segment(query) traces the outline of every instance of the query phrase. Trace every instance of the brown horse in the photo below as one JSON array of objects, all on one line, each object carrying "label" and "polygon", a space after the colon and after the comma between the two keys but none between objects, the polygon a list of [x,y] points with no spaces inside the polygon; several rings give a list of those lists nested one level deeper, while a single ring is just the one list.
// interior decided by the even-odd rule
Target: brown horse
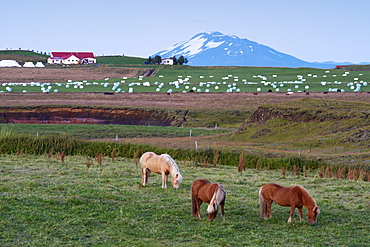
[{"label": "brown horse", "polygon": [[219,205],[221,208],[221,212],[222,220],[225,221],[224,212],[224,206],[226,198],[226,193],[224,190],[223,186],[218,183],[212,183],[205,179],[201,179],[194,181],[191,187],[192,209],[192,216],[195,217],[201,218],[200,213],[200,207],[203,202],[210,204],[207,209],[208,215],[208,221],[212,221],[217,215]]},{"label": "brown horse", "polygon": [[290,187],[285,187],[274,183],[270,183],[261,187],[259,191],[260,217],[265,219],[272,218],[271,207],[272,202],[274,202],[281,206],[290,207],[290,216],[287,223],[291,222],[292,218],[295,208],[298,208],[299,216],[302,221],[302,206],[306,207],[308,212],[308,219],[311,224],[315,224],[317,220],[318,215],[320,212],[320,208],[316,204],[315,200],[310,196],[306,190],[299,186],[294,185]]},{"label": "brown horse", "polygon": [[175,189],[179,188],[182,181],[182,176],[176,163],[169,154],[164,154],[158,155],[153,152],[146,152],[141,156],[140,161],[142,169],[142,183],[144,186],[148,184],[148,179],[150,172],[159,173],[157,174],[162,174],[162,188],[167,188],[168,174],[171,174],[172,180],[172,184]]}]

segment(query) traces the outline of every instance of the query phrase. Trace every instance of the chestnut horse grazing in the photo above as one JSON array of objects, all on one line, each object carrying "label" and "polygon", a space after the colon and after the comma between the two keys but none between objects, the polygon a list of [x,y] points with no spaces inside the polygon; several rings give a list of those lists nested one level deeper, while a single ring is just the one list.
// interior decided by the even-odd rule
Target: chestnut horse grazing
[{"label": "chestnut horse grazing", "polygon": [[182,181],[182,176],[176,163],[169,154],[164,154],[158,155],[153,152],[146,152],[141,156],[140,161],[142,169],[142,183],[144,186],[148,184],[148,179],[150,172],[159,173],[157,174],[162,174],[162,188],[167,188],[168,175],[170,172],[172,179],[172,184],[175,189],[179,188]]},{"label": "chestnut horse grazing", "polygon": [[224,190],[223,186],[218,183],[212,183],[205,179],[200,179],[195,181],[194,181],[191,187],[192,209],[192,216],[195,217],[201,218],[200,213],[200,205],[204,202],[209,204],[207,209],[208,215],[208,221],[212,221],[217,215],[219,205],[221,208],[221,212],[222,220],[225,221],[224,212],[224,206],[226,198],[226,193]]},{"label": "chestnut horse grazing", "polygon": [[261,187],[259,191],[260,217],[265,219],[272,218],[271,207],[272,202],[274,202],[281,206],[290,207],[290,216],[287,222],[291,222],[292,218],[295,208],[298,208],[299,216],[302,221],[302,206],[306,207],[308,212],[308,219],[311,224],[315,224],[317,220],[318,215],[320,212],[320,208],[316,204],[315,200],[310,196],[306,190],[299,186],[295,185],[288,187],[281,186],[272,182]]}]

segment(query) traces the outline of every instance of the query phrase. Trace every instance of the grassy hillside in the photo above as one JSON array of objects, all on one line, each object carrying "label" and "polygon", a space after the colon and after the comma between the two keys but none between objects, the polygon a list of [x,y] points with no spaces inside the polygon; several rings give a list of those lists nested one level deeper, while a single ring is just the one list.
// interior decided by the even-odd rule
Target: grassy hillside
[{"label": "grassy hillside", "polygon": [[33,51],[21,50],[0,50],[0,54],[7,55],[14,55],[31,56],[37,56],[45,58],[47,58],[50,56],[42,53],[38,53]]},{"label": "grassy hillside", "polygon": [[97,62],[97,63],[111,65],[142,65],[148,60],[146,59],[137,57],[119,56],[98,56],[97,58],[96,56]]},{"label": "grassy hillside", "polygon": [[35,63],[40,61],[41,62],[46,63],[49,56],[49,55],[38,53],[32,51],[18,50],[0,50],[0,60],[14,60],[21,64],[23,64],[26,62],[31,62]]},{"label": "grassy hillside", "polygon": [[[262,106],[249,118],[245,122],[236,133],[219,136],[217,141],[223,140],[229,142],[229,145],[240,143],[244,143],[244,147],[249,146],[251,150],[259,150],[266,153],[271,152],[270,155],[275,156],[283,156],[289,154],[294,154],[307,155],[312,157],[316,156],[320,159],[331,159],[333,163],[344,164],[350,160],[355,164],[368,167],[370,146],[370,120],[368,117],[370,114],[370,105],[366,103],[320,100],[307,99],[290,104],[285,103],[274,105]],[[356,154],[357,159],[352,159]]]},{"label": "grassy hillside", "polygon": [[349,65],[347,66],[340,69],[342,70],[357,71],[370,71],[370,65]]}]

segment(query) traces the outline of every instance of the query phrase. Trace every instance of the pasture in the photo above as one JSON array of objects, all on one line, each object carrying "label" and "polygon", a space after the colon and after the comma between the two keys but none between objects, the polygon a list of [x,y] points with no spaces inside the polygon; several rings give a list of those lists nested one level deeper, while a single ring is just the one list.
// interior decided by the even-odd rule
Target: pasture
[{"label": "pasture", "polygon": [[[139,66],[140,70],[146,70],[155,69],[154,75],[146,78],[142,74],[135,77],[128,77],[124,74],[119,78],[108,78],[92,80],[90,77],[85,79],[74,79],[72,73],[69,80],[55,82],[38,82],[36,78],[32,81],[25,81],[19,82],[15,80],[11,82],[2,83],[0,86],[0,92],[42,92],[47,93],[70,92],[108,92],[117,93],[156,92],[169,93],[180,92],[184,93],[189,92],[218,93],[225,92],[229,93],[252,92],[271,92],[294,93],[317,92],[352,92],[369,91],[368,83],[370,82],[370,71],[349,71],[334,69],[327,70],[308,68],[266,68],[244,67],[200,67],[178,66]],[[34,68],[38,73],[48,70],[48,68]],[[102,68],[94,68],[92,67],[88,69],[92,71]],[[114,69],[106,67],[106,71]],[[115,69],[121,69],[124,67],[118,67]],[[80,74],[75,77],[81,78]]]},{"label": "pasture", "polygon": [[[267,157],[284,158],[291,156],[300,156],[310,159],[326,161],[334,165],[369,167],[369,141],[366,137],[368,122],[365,118],[368,111],[369,94],[365,93],[332,93],[324,94],[320,93],[284,95],[280,93],[263,93],[256,95],[248,93],[223,93],[219,94],[213,93],[181,93],[166,95],[159,93],[153,93],[121,94],[109,95],[90,93],[82,94],[77,93],[47,94],[40,93],[32,94],[4,93],[2,97],[4,106],[18,106],[22,102],[23,107],[38,105],[88,105],[92,107],[120,107],[145,108],[149,106],[154,109],[180,110],[189,110],[184,128],[145,126],[91,125],[87,128],[83,125],[53,125],[1,124],[0,128],[13,133],[27,133],[32,135],[65,134],[84,139],[100,139],[116,142],[116,135],[120,142],[151,145],[165,148],[188,149],[194,150],[196,141],[200,149],[238,150]],[[285,107],[292,116],[301,115],[304,111],[307,117],[322,116],[334,116],[338,119],[321,122],[313,121],[305,123],[297,123],[278,119],[270,120],[264,124],[247,126],[244,132],[233,133],[258,107],[267,104],[272,104],[284,114]],[[290,106],[295,106],[293,112]],[[320,113],[315,111],[320,108]]]},{"label": "pasture", "polygon": [[[179,190],[161,188],[161,177],[152,173],[147,187],[142,187],[140,167],[136,167],[132,159],[117,158],[113,161],[105,157],[100,167],[96,162],[80,156],[66,156],[63,163],[54,157],[23,155],[1,155],[0,200],[1,224],[0,245],[5,246],[168,246],[176,245],[183,246],[272,246],[366,246],[370,244],[368,233],[370,225],[369,205],[370,197],[370,183],[361,181],[352,181],[330,178],[319,178],[317,171],[313,171],[305,177],[289,175],[282,176],[279,171],[272,171],[248,169],[241,174],[232,166],[202,167],[190,162],[176,161],[184,178]],[[259,219],[258,191],[259,187],[270,182],[275,182],[284,185],[298,184],[306,188],[321,209],[317,224],[313,226],[307,222],[307,210],[303,210],[304,221],[300,222],[299,217],[295,214],[291,223],[286,222],[290,209],[273,204],[273,218],[269,220]],[[206,221],[206,205],[202,205],[201,212],[203,219],[191,218],[190,187],[193,181],[201,178],[220,183],[225,187],[227,195],[225,207],[225,222],[221,221],[219,214],[213,222]]]},{"label": "pasture", "polygon": [[135,65],[137,66],[144,65],[142,64],[148,60],[144,58],[135,57],[121,56],[118,55],[116,56],[111,56],[107,55],[108,56],[100,56],[96,57],[97,61],[97,63],[102,64],[117,66],[124,65],[130,65],[134,66]]},{"label": "pasture", "polygon": [[233,129],[221,129],[189,128],[168,127],[148,126],[126,125],[100,125],[92,124],[88,125],[88,129],[85,124],[5,124],[0,124],[0,137],[2,132],[6,132],[20,134],[27,134],[35,136],[40,136],[65,134],[75,138],[88,140],[95,139],[104,139],[112,141],[116,141],[116,138],[149,138],[164,137],[169,138],[180,137],[184,137],[208,136],[231,132]]}]

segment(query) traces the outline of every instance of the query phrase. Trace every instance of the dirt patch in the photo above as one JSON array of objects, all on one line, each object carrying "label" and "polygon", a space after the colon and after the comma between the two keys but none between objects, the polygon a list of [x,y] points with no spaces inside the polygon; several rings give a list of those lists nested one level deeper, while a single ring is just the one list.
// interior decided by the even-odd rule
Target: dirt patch
[{"label": "dirt patch", "polygon": [[[344,140],[340,142],[344,143],[361,143],[370,140],[370,130],[368,129],[362,129],[364,130],[359,130],[354,133]],[[369,147],[369,145],[366,146]]]},{"label": "dirt patch", "polygon": [[185,119],[182,112],[171,113],[166,111],[158,110],[128,109],[119,109],[105,108],[101,109],[84,107],[28,107],[22,108],[4,107],[0,108],[0,123],[15,123],[38,124],[109,124],[132,125],[174,126],[177,126],[181,124],[181,119]]}]

